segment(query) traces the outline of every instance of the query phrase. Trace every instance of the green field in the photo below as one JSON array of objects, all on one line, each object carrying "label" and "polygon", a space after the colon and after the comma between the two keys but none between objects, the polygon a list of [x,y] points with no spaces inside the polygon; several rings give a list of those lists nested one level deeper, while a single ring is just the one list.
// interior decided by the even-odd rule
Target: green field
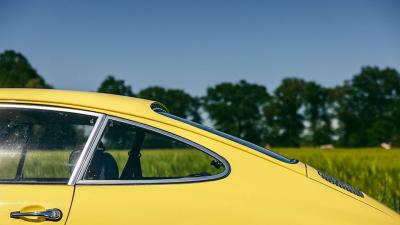
[{"label": "green field", "polygon": [[[149,150],[141,150],[141,162],[142,176],[146,178],[155,177],[183,177],[202,172],[207,172],[208,174],[215,175],[225,171],[222,167],[218,169],[210,166],[210,162],[214,159],[213,158],[197,150],[192,149],[166,150],[153,149]],[[110,151],[110,152],[116,160],[121,176],[122,169],[125,165],[128,153],[125,151]]]},{"label": "green field", "polygon": [[[219,174],[224,171],[223,167],[217,169],[211,166],[212,157],[200,151],[192,149],[173,149],[163,150],[159,149],[141,150],[141,164],[142,174],[144,178],[167,178],[192,176],[204,172],[213,175]],[[46,178],[68,178],[71,173],[67,167],[70,151],[64,150],[49,150],[45,151],[41,150],[36,150],[27,152],[23,170],[23,179]],[[21,154],[5,154],[0,152],[0,179],[14,179],[17,170],[18,164]],[[128,150],[111,150],[106,152],[111,154],[116,161],[118,166],[120,176],[128,157]]]},{"label": "green field", "polygon": [[377,148],[355,149],[343,149],[325,150],[308,148],[296,149],[287,148],[283,149],[277,149],[273,150],[291,158],[295,158],[331,175],[336,178],[349,184],[357,188],[372,197],[380,201],[396,211],[400,212],[400,149],[384,150]]},{"label": "green field", "polygon": [[[291,158],[295,158],[331,175],[336,178],[353,186],[390,207],[400,212],[400,149],[390,150],[372,149],[344,149],[324,150],[308,148],[296,149],[291,149],[287,148],[283,149],[277,149],[273,150]],[[209,162],[213,159],[206,157],[201,157],[184,150],[171,150],[167,151],[159,150],[149,150],[142,153],[142,162],[143,175],[147,177],[157,177],[184,176],[201,171],[206,171],[212,174],[220,172],[223,168],[210,170]],[[66,164],[67,164],[69,153],[68,151],[34,151],[27,155],[24,168],[24,178],[30,178],[38,177],[45,178],[66,178],[70,175]],[[14,179],[19,156],[18,154],[12,156],[0,154],[0,179]],[[126,152],[116,151],[110,151],[116,160],[121,172],[127,157]],[[193,170],[187,170],[188,164]]]}]

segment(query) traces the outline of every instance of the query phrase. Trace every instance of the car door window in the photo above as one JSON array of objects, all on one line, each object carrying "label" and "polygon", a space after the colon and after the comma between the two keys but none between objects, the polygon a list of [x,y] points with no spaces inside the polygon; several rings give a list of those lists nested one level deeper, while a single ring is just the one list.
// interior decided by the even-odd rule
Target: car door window
[{"label": "car door window", "polygon": [[67,111],[59,111],[43,107],[38,108],[30,107],[26,108],[20,107],[0,107],[0,182],[5,183],[22,183],[28,182],[57,183],[67,183],[79,156],[97,120],[96,116]]},{"label": "car door window", "polygon": [[96,148],[84,177],[85,180],[149,180],[190,178],[215,176],[224,172],[226,167],[222,160],[212,153],[201,150],[186,141],[179,138],[173,135],[153,129],[138,125],[114,120],[109,120],[102,136]]}]

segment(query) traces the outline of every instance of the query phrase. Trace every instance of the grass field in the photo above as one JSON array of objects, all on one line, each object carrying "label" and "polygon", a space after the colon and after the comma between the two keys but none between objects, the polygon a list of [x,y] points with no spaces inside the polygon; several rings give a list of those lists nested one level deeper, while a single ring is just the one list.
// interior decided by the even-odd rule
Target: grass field
[{"label": "grass field", "polygon": [[[273,150],[291,158],[296,158],[355,187],[399,212],[400,212],[400,149],[390,150],[372,149],[344,149],[324,150],[307,148],[297,149],[292,149],[288,148],[282,149],[277,148]],[[209,164],[212,159],[208,157],[197,156],[185,150],[172,150],[160,154],[160,150],[152,150],[142,152],[142,159],[143,175],[148,177],[159,176],[169,177],[172,176],[185,176],[200,171],[206,171],[212,174],[218,173],[221,169],[214,169],[210,170]],[[25,162],[24,171],[24,177],[59,178],[66,178],[70,175],[67,166],[69,151],[59,151],[56,153],[48,151],[34,151],[36,154],[28,154]],[[0,179],[14,178],[18,162],[19,154],[12,155],[0,155]],[[110,151],[116,160],[121,172],[127,156],[126,152],[116,151]],[[193,161],[199,162],[193,170],[187,170],[188,164],[193,168]],[[171,164],[165,163],[155,166],[151,166],[160,161],[167,162],[175,162]]]},{"label": "grass field", "polygon": [[[212,157],[198,150],[186,149],[159,150],[161,149],[141,150],[141,165],[143,177],[148,178],[153,177],[157,178],[182,177],[193,175],[203,172],[213,175],[215,175],[224,171],[223,167],[217,169],[210,165]],[[23,170],[23,177],[28,179],[33,178],[68,178],[71,173],[67,167],[70,151],[53,150],[49,151],[41,151],[35,150],[27,152]],[[17,170],[18,164],[21,154],[2,153],[0,150],[0,179],[14,179]],[[118,166],[120,175],[124,167],[128,157],[128,150],[111,150],[107,152],[114,157]]]},{"label": "grass field", "polygon": [[[204,153],[194,149],[166,150],[153,149],[151,150],[141,150],[141,168],[143,177],[163,177],[167,178],[172,177],[183,177],[202,172],[206,172],[211,175],[215,175],[224,171],[223,167],[217,169],[210,165],[213,158]],[[128,151],[110,151],[110,152],[116,160],[121,176],[122,168],[124,168],[127,159]]]},{"label": "grass field", "polygon": [[343,149],[325,150],[308,148],[296,149],[287,148],[283,149],[277,149],[273,150],[291,158],[295,158],[331,175],[336,178],[349,184],[357,188],[372,197],[380,201],[396,211],[400,212],[400,149],[384,150],[376,148],[354,149]]}]

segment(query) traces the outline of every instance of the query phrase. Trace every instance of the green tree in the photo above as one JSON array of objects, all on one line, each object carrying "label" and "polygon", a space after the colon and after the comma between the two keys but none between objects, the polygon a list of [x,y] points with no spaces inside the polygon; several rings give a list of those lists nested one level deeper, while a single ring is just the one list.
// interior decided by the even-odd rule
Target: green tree
[{"label": "green tree", "polygon": [[265,86],[249,83],[244,80],[242,80],[237,83],[222,83],[208,88],[206,96],[203,97],[204,107],[214,124],[215,128],[222,131],[260,145],[267,134],[267,130],[262,122],[262,108],[268,103],[269,95]]},{"label": "green tree", "polygon": [[331,90],[323,87],[315,82],[311,81],[305,83],[304,96],[304,116],[306,120],[309,124],[309,127],[306,138],[306,141],[314,146],[319,146],[323,144],[328,144],[332,143],[333,130],[331,125],[332,117],[332,108],[333,106],[331,94]]},{"label": "green tree", "polygon": [[111,75],[110,75],[106,77],[106,78],[101,84],[97,91],[103,93],[107,93],[119,95],[130,96],[134,96],[134,93],[133,93],[130,85],[126,85],[124,80],[120,80]]},{"label": "green tree", "polygon": [[12,50],[7,50],[0,54],[0,87],[5,88],[53,88],[49,85],[45,81],[30,64],[26,57],[19,53]]},{"label": "green tree", "polygon": [[358,132],[360,126],[362,121],[358,119],[358,113],[359,109],[357,104],[353,99],[356,94],[350,82],[346,81],[343,85],[338,86],[334,88],[335,110],[336,117],[339,122],[339,127],[337,131],[339,138],[338,144],[344,147],[363,146],[363,134]]},{"label": "green tree", "polygon": [[383,142],[394,142],[399,139],[398,126],[398,122],[400,94],[400,75],[396,70],[388,68],[384,69],[380,69],[377,67],[363,67],[360,74],[355,75],[351,81],[348,81],[335,89],[336,111],[337,117],[340,123],[340,128],[339,132],[340,142],[343,146],[352,146],[356,147],[369,146],[376,146]]},{"label": "green tree", "polygon": [[289,147],[299,147],[301,143],[301,138],[304,128],[303,120],[304,120],[301,110],[304,104],[305,87],[306,82],[304,80],[295,78],[285,78],[278,88],[274,91],[274,95],[270,104],[264,107],[264,113],[266,118],[267,126],[270,127],[270,141],[275,145]]},{"label": "green tree", "polygon": [[182,90],[178,89],[166,89],[162,87],[157,86],[154,86],[143,89],[137,95],[141,98],[157,101],[165,105],[168,109],[170,113],[183,118],[187,118],[196,122],[201,122],[201,118],[199,110],[201,105],[199,99],[190,95]]}]

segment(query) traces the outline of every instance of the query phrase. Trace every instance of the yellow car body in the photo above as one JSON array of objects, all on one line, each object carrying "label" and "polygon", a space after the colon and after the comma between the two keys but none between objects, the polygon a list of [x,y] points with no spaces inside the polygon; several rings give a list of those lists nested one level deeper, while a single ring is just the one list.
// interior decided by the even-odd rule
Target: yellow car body
[{"label": "yellow car body", "polygon": [[[83,182],[81,177],[66,184],[59,184],[4,182],[0,184],[0,225],[41,224],[91,225],[108,225],[112,224],[121,225],[135,224],[148,225],[170,224],[179,225],[223,225],[246,224],[257,225],[274,224],[301,225],[379,225],[400,224],[400,215],[363,193],[359,196],[332,182],[313,168],[301,162],[288,163],[275,158],[231,140],[166,116],[154,111],[154,106],[163,107],[152,101],[106,94],[53,90],[21,89],[1,89],[0,94],[0,106],[9,107],[48,107],[88,112],[101,117],[94,126],[99,128],[107,117],[118,118],[124,121],[131,121],[161,130],[197,144],[217,154],[226,161],[227,172],[217,179],[193,180],[193,182],[151,182],[147,183],[127,182]],[[42,212],[49,209],[59,209],[63,214],[59,221],[46,220],[42,215],[10,218],[10,212]],[[88,149],[96,143],[94,136],[92,141],[86,144]],[[81,166],[89,159],[82,156]]]}]

